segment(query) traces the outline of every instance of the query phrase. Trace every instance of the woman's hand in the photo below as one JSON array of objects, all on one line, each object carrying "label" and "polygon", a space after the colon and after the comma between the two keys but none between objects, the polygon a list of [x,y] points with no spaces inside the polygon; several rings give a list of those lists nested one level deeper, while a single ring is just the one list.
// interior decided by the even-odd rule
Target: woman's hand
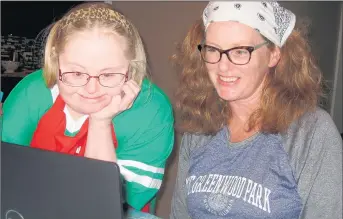
[{"label": "woman's hand", "polygon": [[112,137],[112,119],[121,112],[130,108],[135,100],[139,93],[141,88],[132,79],[123,85],[122,90],[123,95],[119,95],[113,96],[110,103],[101,110],[95,113],[90,114],[86,149],[85,153],[85,157],[107,161],[112,162],[116,162],[117,158]]},{"label": "woman's hand", "polygon": [[91,114],[90,115],[90,121],[96,122],[107,123],[111,123],[112,119],[117,115],[122,112],[130,108],[138,95],[141,89],[141,87],[133,80],[129,80],[123,85],[122,90],[122,94],[117,95],[112,97],[112,99],[110,103],[101,110],[95,113]]}]

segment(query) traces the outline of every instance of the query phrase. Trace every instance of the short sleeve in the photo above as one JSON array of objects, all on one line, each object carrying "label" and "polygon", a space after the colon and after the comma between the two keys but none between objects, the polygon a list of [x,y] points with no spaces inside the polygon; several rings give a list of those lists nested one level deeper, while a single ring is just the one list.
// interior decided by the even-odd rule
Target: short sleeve
[{"label": "short sleeve", "polygon": [[164,174],[166,162],[173,149],[174,141],[174,121],[172,109],[170,102],[162,92],[154,87],[150,87],[150,91],[144,90],[137,101],[128,112],[122,114],[119,118],[115,120],[115,129],[118,137],[117,162],[120,167],[121,174],[125,180],[125,197],[128,204],[134,208],[139,210],[154,198],[161,186]]}]

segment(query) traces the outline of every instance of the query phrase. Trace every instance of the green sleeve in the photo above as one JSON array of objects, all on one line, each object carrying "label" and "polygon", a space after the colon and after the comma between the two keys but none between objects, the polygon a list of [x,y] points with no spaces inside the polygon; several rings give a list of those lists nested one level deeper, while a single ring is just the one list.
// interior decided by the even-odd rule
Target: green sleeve
[{"label": "green sleeve", "polygon": [[119,144],[117,151],[118,165],[119,165],[126,184],[125,188],[126,200],[129,205],[138,210],[145,206],[150,201],[155,198],[157,193],[161,186],[164,173],[165,164],[167,159],[171,153],[174,143],[174,119],[171,105],[167,97],[157,87],[153,85],[149,88],[146,86],[148,82],[144,83],[141,93],[130,110],[122,114],[115,119],[115,128]]},{"label": "green sleeve", "polygon": [[42,69],[32,73],[24,78],[14,87],[4,103],[3,108],[3,118],[2,141],[21,145],[25,146],[29,146],[33,134],[41,116],[48,107],[48,106],[52,104],[52,99],[50,91],[45,85],[42,75]]}]

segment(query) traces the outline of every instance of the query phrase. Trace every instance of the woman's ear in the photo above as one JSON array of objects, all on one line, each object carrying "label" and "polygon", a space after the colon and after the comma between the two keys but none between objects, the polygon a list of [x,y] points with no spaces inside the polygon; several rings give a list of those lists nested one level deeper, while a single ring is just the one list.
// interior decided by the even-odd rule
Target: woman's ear
[{"label": "woman's ear", "polygon": [[271,68],[275,67],[278,63],[281,57],[281,51],[279,47],[275,46],[271,51],[270,60],[268,66],[270,68]]}]

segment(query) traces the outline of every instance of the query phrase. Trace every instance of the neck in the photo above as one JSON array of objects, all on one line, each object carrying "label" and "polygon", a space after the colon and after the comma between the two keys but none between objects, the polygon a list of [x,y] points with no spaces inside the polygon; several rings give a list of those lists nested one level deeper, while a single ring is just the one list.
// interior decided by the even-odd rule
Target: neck
[{"label": "neck", "polygon": [[82,114],[77,112],[67,105],[66,104],[67,110],[68,110],[70,115],[74,121],[76,121],[82,117],[83,116],[85,115]]},{"label": "neck", "polygon": [[238,126],[241,127],[246,125],[251,115],[259,108],[260,104],[261,97],[264,81],[263,79],[263,81],[253,94],[247,98],[229,102],[229,104],[231,111],[231,118],[228,122],[231,126],[233,122],[233,124]]},{"label": "neck", "polygon": [[259,130],[257,127],[253,127],[253,130],[248,131],[248,122],[250,118],[251,115],[257,110],[260,105],[261,88],[259,88],[253,95],[248,98],[230,102],[229,103],[231,111],[231,117],[228,122],[231,131],[236,132],[240,132],[253,133]]},{"label": "neck", "polygon": [[257,126],[253,127],[249,127],[249,121],[250,117],[255,110],[256,110],[259,105],[259,100],[257,99],[253,101],[246,101],[232,102],[230,103],[231,113],[231,117],[228,122],[228,125],[230,133],[230,141],[233,142],[239,142],[248,138],[255,134],[259,129]]},{"label": "neck", "polygon": [[237,129],[244,129],[248,128],[247,126],[249,119],[252,114],[257,108],[257,104],[252,105],[251,103],[230,103],[231,115],[231,117],[229,121],[228,122],[230,126],[231,130],[232,128]]}]

